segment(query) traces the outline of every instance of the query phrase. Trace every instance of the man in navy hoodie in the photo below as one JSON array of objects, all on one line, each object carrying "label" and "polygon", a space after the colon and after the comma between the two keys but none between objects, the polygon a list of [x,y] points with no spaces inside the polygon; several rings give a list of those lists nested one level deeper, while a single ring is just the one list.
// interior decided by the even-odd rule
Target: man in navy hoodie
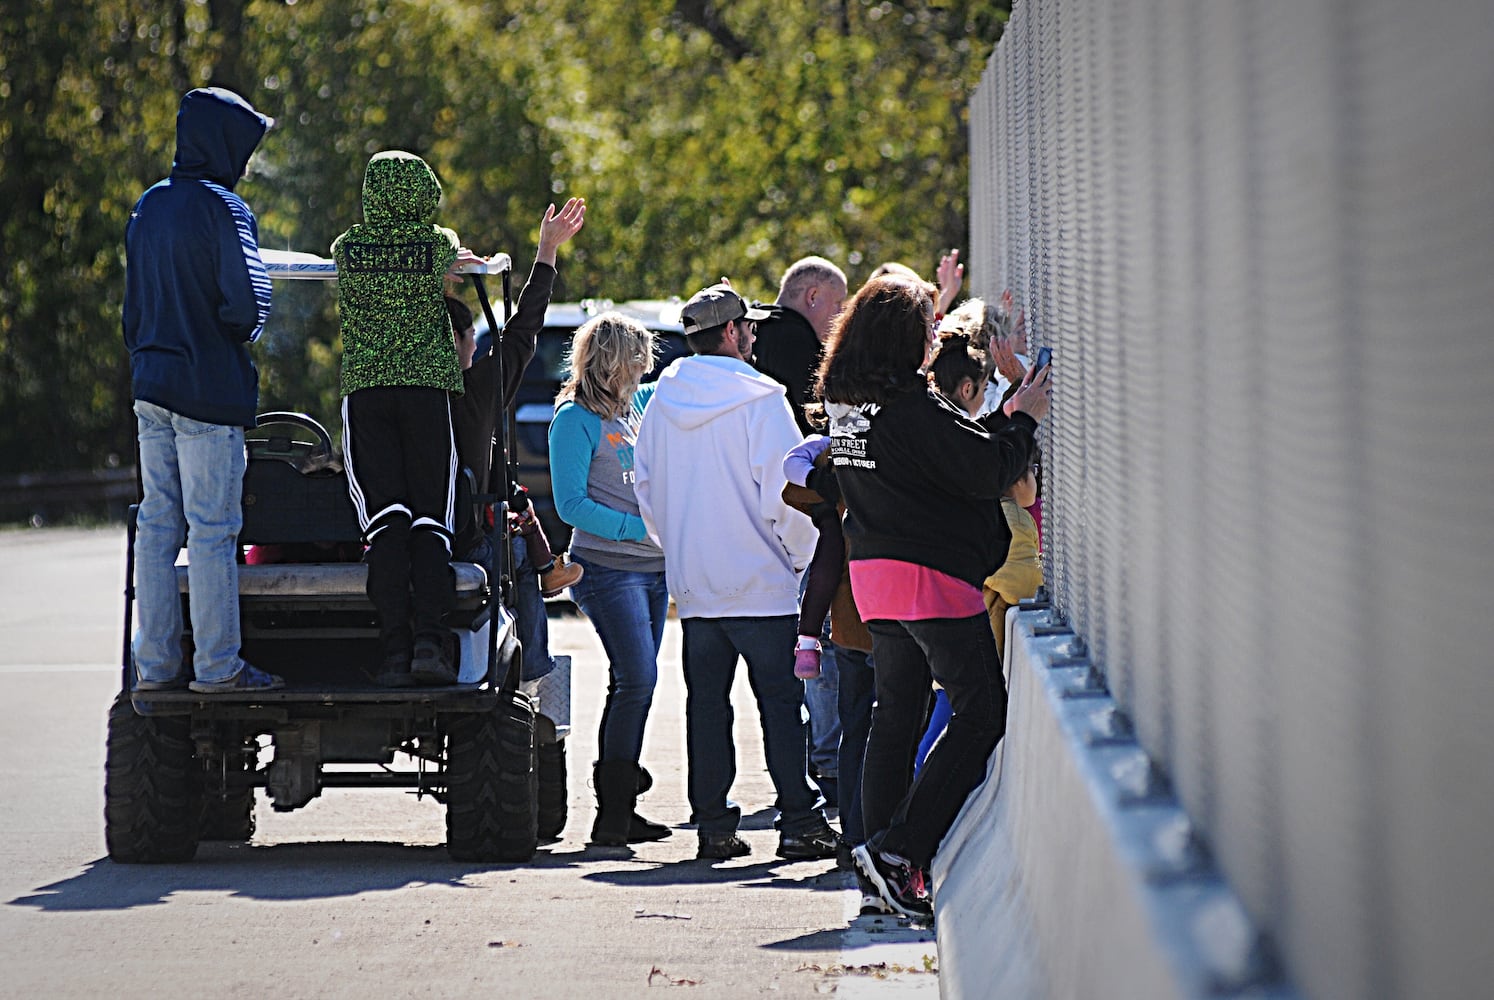
[{"label": "man in navy hoodie", "polygon": [[[283,687],[283,681],[241,660],[236,548],[242,522],[241,497],[245,461],[243,429],[254,424],[258,398],[257,373],[246,346],[260,335],[270,309],[270,282],[258,251],[256,218],[233,189],[271,121],[230,90],[192,89],[182,100],[177,118],[176,154],[170,176],[148,189],[135,205],[126,228],[126,289],[123,318],[124,339],[130,353],[143,494],[137,518],[136,581],[138,628],[132,644],[136,690],[164,690],[185,686],[202,693]],[[181,612],[174,565],[183,543],[187,546],[194,661],[183,664]]]}]

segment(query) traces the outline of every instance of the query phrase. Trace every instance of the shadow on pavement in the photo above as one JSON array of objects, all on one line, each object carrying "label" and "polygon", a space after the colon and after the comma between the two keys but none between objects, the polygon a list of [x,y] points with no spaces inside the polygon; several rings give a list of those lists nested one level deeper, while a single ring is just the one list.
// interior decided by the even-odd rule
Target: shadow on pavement
[{"label": "shadow on pavement", "polygon": [[443,846],[409,846],[385,843],[345,842],[257,846],[240,844],[203,844],[194,861],[180,864],[124,865],[102,858],[88,864],[80,875],[39,887],[33,893],[12,899],[8,904],[60,912],[128,909],[161,904],[181,892],[218,892],[256,900],[311,900],[428,885],[475,888],[464,884],[466,876],[484,872],[521,869],[531,866],[452,861]]},{"label": "shadow on pavement", "polygon": [[[729,862],[696,859],[692,858],[673,862],[641,862],[634,868],[586,873],[582,877],[587,880],[628,887],[676,885],[737,884],[744,888],[782,888],[818,891],[841,891],[855,884],[850,874],[833,870],[833,861],[815,862],[793,861],[774,857],[745,864],[736,859]],[[830,870],[818,870],[799,878],[789,877],[777,871],[784,867],[804,864],[822,865]],[[629,855],[615,854],[619,860],[627,860]],[[604,860],[601,855],[587,860]]]},{"label": "shadow on pavement", "polygon": [[777,811],[771,807],[763,807],[751,813],[743,814],[737,827],[741,830],[767,830],[774,829],[774,822],[777,817]]},{"label": "shadow on pavement", "polygon": [[[123,910],[166,903],[175,894],[187,892],[222,892],[234,897],[270,901],[312,900],[431,885],[473,888],[464,881],[473,874],[532,869],[578,868],[600,862],[635,862],[631,849],[587,847],[580,850],[557,851],[542,847],[529,864],[452,861],[444,847],[371,842],[314,842],[270,845],[203,843],[193,861],[179,864],[127,865],[100,858],[87,864],[79,875],[41,886],[7,904],[57,912]],[[634,868],[584,873],[584,879],[623,886],[737,883],[749,888],[790,888],[837,892],[851,885],[849,874],[829,869],[794,879],[777,871],[785,866],[808,864],[774,857],[746,865],[691,859],[667,863],[637,861]]]},{"label": "shadow on pavement", "polygon": [[859,948],[869,948],[892,944],[928,944],[931,951],[937,946],[933,926],[916,924],[903,917],[885,916],[855,918],[848,926],[823,929],[759,946],[771,950],[796,951],[849,950]]}]

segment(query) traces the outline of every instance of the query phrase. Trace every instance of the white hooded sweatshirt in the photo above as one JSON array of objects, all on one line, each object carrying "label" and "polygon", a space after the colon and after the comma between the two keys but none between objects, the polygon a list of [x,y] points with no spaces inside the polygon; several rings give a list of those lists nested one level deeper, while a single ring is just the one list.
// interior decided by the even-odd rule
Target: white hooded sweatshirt
[{"label": "white hooded sweatshirt", "polygon": [[817,533],[808,517],[783,503],[783,456],[802,440],[782,386],[739,359],[709,355],[680,358],[660,375],[657,389],[644,412],[635,446],[636,492],[645,526],[665,552],[666,580],[681,617],[765,617],[798,614],[798,577],[812,555]]}]

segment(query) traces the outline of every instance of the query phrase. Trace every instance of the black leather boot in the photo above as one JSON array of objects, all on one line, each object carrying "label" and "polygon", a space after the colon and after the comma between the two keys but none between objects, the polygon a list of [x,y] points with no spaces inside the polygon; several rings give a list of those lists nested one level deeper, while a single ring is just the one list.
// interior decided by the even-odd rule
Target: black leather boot
[{"label": "black leather boot", "polygon": [[667,826],[646,820],[634,811],[638,794],[639,768],[636,762],[621,760],[599,762],[594,766],[593,777],[598,803],[598,810],[590,841],[597,846],[624,846],[630,843],[653,841],[667,838],[672,833]]},{"label": "black leather boot", "polygon": [[599,846],[625,846],[629,842],[630,820],[636,799],[636,766],[632,761],[615,760],[595,763],[593,771],[593,781],[598,805],[590,842]]},{"label": "black leather boot", "polygon": [[[649,821],[634,811],[631,817],[628,838],[630,842],[644,842],[664,839],[670,836],[671,832],[667,826]],[[635,798],[648,791],[653,785],[653,778],[649,771],[641,765],[636,765],[637,778]]]}]

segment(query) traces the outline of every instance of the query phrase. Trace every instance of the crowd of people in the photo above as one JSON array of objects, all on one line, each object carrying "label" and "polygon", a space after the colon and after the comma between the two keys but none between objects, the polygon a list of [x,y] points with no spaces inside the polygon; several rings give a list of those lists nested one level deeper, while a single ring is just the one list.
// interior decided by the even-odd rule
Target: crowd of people
[{"label": "crowd of people", "polygon": [[[615,313],[603,314],[576,332],[571,373],[551,430],[551,463],[560,515],[578,528],[576,559],[588,569],[578,603],[598,627],[611,670],[596,779],[599,804],[594,844],[653,839],[653,827],[632,813],[637,762],[654,685],[666,602],[672,596],[682,625],[690,805],[701,858],[729,858],[750,852],[737,830],[742,810],[728,797],[737,770],[729,695],[739,661],[745,663],[762,727],[767,768],[775,790],[781,858],[835,858],[863,879],[863,907],[925,918],[932,912],[927,873],[933,857],[1005,730],[1006,697],[998,647],[1006,609],[1039,587],[1035,431],[1048,410],[1049,373],[1016,362],[1015,322],[973,298],[948,318],[939,315],[960,272],[953,253],[941,262],[944,290],[901,265],[884,265],[848,300],[845,273],[825,258],[809,256],[789,266],[773,305],[750,303],[725,281],[697,292],[681,308],[689,355],[672,363],[652,386],[638,384],[650,361],[648,332]],[[601,599],[594,567],[621,574],[641,596]],[[609,361],[602,363],[596,341],[605,334],[618,342]],[[840,833],[827,822],[826,808],[839,808]],[[814,696],[830,675],[829,697]],[[625,718],[626,741],[613,734]],[[620,621],[612,602],[631,611]]]},{"label": "crowd of people", "polygon": [[[592,778],[598,802],[590,842],[610,847],[665,838],[671,828],[638,815],[637,798],[654,780],[640,760],[671,597],[682,626],[689,799],[701,859],[725,859],[749,853],[730,794],[737,768],[730,689],[743,661],[757,702],[783,858],[830,859],[859,873],[865,909],[929,917],[928,866],[1005,730],[1006,697],[999,652],[1005,611],[1041,584],[1037,425],[1048,413],[1049,372],[1021,364],[1025,336],[1009,296],[996,307],[972,298],[955,308],[964,269],[951,251],[931,284],[903,264],[882,264],[853,295],[844,270],[821,256],[806,256],[786,268],[774,303],[751,303],[725,280],[693,294],[680,311],[689,354],[643,385],[655,359],[653,334],[618,313],[603,313],[576,330],[549,437],[555,508],[574,529],[569,560],[551,551],[532,514],[513,504],[524,646],[548,659],[541,595],[567,588],[598,632],[610,669]],[[212,692],[283,687],[284,681],[239,659],[235,564],[246,426],[253,425],[258,381],[247,351],[269,314],[269,282],[258,256],[255,217],[232,189],[271,122],[230,91],[202,88],[182,99],[173,172],[139,199],[127,235],[126,341],[131,353],[143,486],[136,569],[140,624],[132,645],[137,689]],[[380,685],[451,684],[458,659],[442,617],[454,601],[452,558],[492,564],[494,533],[484,524],[460,524],[454,502],[459,467],[470,468],[488,493],[495,428],[531,357],[555,280],[557,250],[583,227],[584,199],[545,211],[534,267],[497,347],[478,353],[470,310],[447,290],[453,267],[477,258],[434,220],[442,188],[420,157],[391,150],[370,159],[363,184],[364,218],[335,241],[341,322],[344,468],[366,547],[367,592],[380,620]],[[195,652],[184,664],[173,563],[187,544]]]}]

